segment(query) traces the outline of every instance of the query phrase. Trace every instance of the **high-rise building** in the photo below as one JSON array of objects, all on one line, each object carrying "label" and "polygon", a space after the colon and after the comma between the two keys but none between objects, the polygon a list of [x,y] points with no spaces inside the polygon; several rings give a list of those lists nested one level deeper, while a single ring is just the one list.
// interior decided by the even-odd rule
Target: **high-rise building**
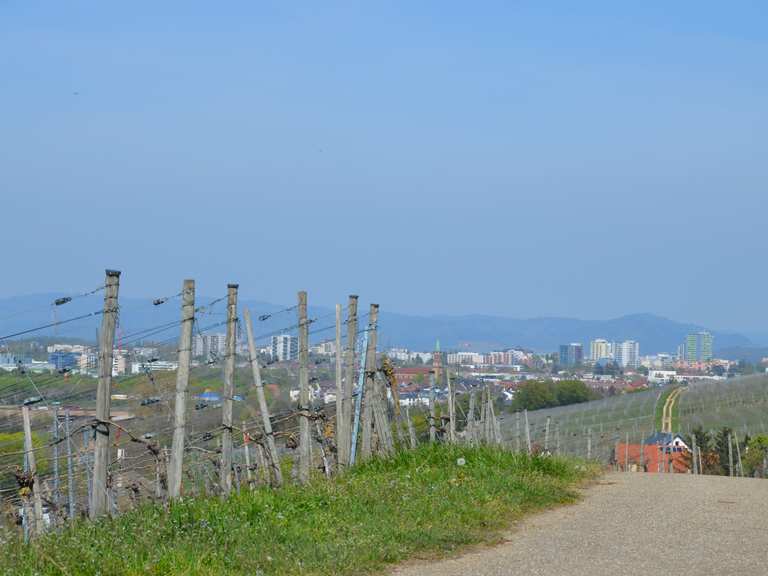
[{"label": "high-rise building", "polygon": [[286,361],[295,360],[298,356],[298,338],[287,334],[283,334],[281,335],[273,336],[271,340],[272,358],[281,362]]},{"label": "high-rise building", "polygon": [[622,368],[637,368],[640,363],[639,343],[636,341],[628,340],[623,342],[613,344],[613,349],[615,362]]},{"label": "high-rise building", "polygon": [[581,364],[583,360],[583,348],[581,343],[573,343],[565,345],[561,345],[559,353],[559,363],[561,366],[572,367]]},{"label": "high-rise building", "polygon": [[690,362],[706,362],[713,358],[713,338],[712,334],[706,331],[702,331],[697,333],[687,334],[683,348],[684,360]]},{"label": "high-rise building", "polygon": [[613,348],[611,343],[603,339],[595,339],[590,342],[590,359],[595,362],[606,359],[610,359],[613,358]]},{"label": "high-rise building", "polygon": [[207,360],[216,360],[223,357],[226,352],[226,335],[222,333],[216,333],[212,334],[202,334],[194,336],[193,341],[193,356],[205,358]]}]

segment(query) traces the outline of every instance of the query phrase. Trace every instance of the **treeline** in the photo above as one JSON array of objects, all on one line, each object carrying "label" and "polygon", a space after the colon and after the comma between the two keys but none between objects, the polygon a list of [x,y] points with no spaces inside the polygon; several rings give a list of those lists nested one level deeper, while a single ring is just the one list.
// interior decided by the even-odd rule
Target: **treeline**
[{"label": "treeline", "polygon": [[529,381],[521,385],[516,391],[511,407],[512,411],[525,410],[534,410],[580,403],[601,398],[600,394],[587,386],[583,381],[576,380],[551,381]]},{"label": "treeline", "polygon": [[[758,476],[765,477],[768,470],[768,435],[759,435],[751,437],[747,434],[740,439],[731,428],[724,427],[716,431],[708,431],[698,426],[685,440],[690,447],[695,437],[697,447],[701,452],[702,473],[711,475]],[[689,467],[693,469],[692,461]],[[729,453],[729,442],[731,448]]]}]

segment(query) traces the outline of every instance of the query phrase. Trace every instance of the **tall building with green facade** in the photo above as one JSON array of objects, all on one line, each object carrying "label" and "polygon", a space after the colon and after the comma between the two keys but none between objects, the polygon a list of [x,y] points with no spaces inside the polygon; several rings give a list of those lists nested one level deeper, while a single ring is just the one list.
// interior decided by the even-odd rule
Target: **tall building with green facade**
[{"label": "tall building with green facade", "polygon": [[702,330],[702,332],[694,333],[687,335],[684,346],[684,359],[689,362],[705,362],[713,359],[713,337],[711,333]]}]

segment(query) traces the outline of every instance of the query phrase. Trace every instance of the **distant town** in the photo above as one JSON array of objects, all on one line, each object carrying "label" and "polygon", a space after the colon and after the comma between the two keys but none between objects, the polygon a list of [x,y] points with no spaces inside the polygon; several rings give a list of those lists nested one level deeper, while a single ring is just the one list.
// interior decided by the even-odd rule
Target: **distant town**
[{"label": "distant town", "polygon": [[[632,340],[613,342],[603,338],[595,338],[588,343],[588,348],[578,342],[562,344],[557,352],[539,353],[521,348],[512,348],[484,353],[454,350],[441,351],[439,341],[431,351],[418,351],[395,347],[382,351],[393,365],[401,405],[426,404],[432,387],[445,388],[435,369],[447,368],[457,378],[459,394],[475,387],[490,384],[501,401],[511,402],[520,386],[530,380],[578,380],[600,395],[620,394],[676,382],[684,383],[696,380],[721,380],[741,374],[767,370],[768,359],[756,366],[714,357],[714,336],[707,331],[689,334],[674,352],[642,356],[640,342]],[[8,371],[16,370],[97,376],[98,350],[91,345],[80,343],[23,341],[14,344],[16,351],[0,352],[0,369]],[[175,346],[153,345],[150,341],[134,346],[122,346],[118,342],[114,351],[112,374],[116,377],[174,371],[178,368]],[[333,373],[334,341],[324,341],[311,346],[310,354],[320,369],[313,381],[315,402],[328,404],[336,399]],[[271,337],[268,344],[258,349],[260,357],[268,367],[292,366],[298,359],[298,338],[290,334],[278,334]],[[225,353],[225,333],[206,333],[193,338],[193,365],[215,368]],[[241,341],[238,345],[239,365],[246,366],[247,348]],[[298,389],[289,389],[286,400],[296,401]],[[283,385],[295,386],[286,380]]]}]

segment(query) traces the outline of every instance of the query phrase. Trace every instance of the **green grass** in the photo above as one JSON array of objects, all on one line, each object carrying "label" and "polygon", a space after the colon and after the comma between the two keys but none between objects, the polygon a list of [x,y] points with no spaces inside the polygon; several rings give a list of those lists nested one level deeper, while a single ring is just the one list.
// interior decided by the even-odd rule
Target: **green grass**
[{"label": "green grass", "polygon": [[[554,458],[529,457],[493,448],[426,446],[383,460],[372,460],[333,480],[318,479],[306,487],[290,486],[280,490],[263,489],[239,494],[225,501],[214,498],[201,498],[174,504],[169,511],[147,505],[113,520],[77,523],[59,534],[46,536],[30,546],[10,541],[0,551],[0,574],[43,574],[162,575],[277,574],[370,574],[410,557],[440,555],[465,545],[494,541],[520,514],[576,500],[574,487],[590,473],[576,461]],[[465,458],[465,465],[458,465],[458,458]]]}]

